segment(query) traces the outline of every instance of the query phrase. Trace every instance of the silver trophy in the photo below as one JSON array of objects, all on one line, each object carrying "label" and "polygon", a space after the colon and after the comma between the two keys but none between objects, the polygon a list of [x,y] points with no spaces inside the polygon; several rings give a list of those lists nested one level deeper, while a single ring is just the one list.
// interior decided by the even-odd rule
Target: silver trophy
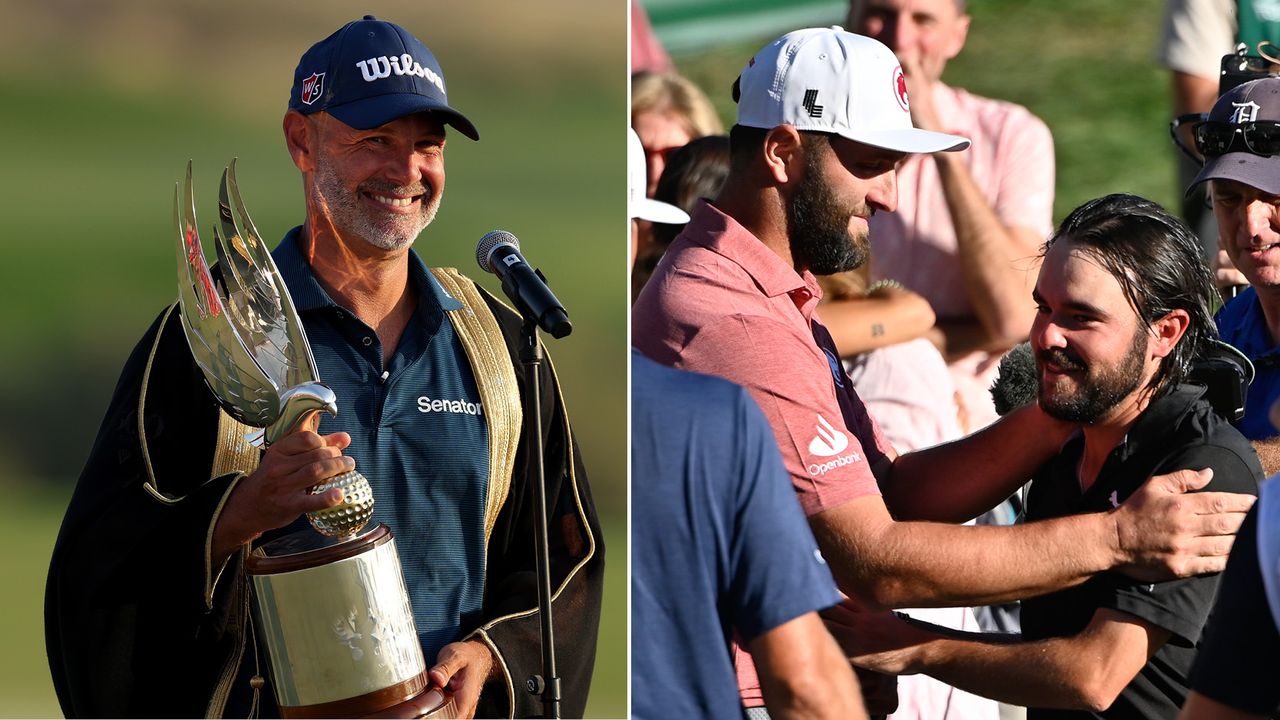
[{"label": "silver trophy", "polygon": [[[361,473],[351,470],[312,487],[313,494],[338,486],[344,492],[341,505],[307,514],[314,530],[290,534],[254,549],[245,563],[253,585],[258,632],[265,638],[277,703],[284,717],[360,716],[447,717],[454,709],[449,694],[427,689],[427,672],[392,535],[384,524],[361,534],[371,516],[374,502],[369,484]],[[320,379],[306,336],[282,278],[245,208],[236,183],[234,159],[223,173],[219,196],[219,224],[213,228],[220,273],[216,280],[207,266],[197,230],[190,161],[182,188],[175,190],[174,220],[177,234],[180,317],[192,355],[219,404],[234,420],[257,429],[245,438],[262,449],[293,431],[317,429],[321,412],[337,413],[337,397]]]}]

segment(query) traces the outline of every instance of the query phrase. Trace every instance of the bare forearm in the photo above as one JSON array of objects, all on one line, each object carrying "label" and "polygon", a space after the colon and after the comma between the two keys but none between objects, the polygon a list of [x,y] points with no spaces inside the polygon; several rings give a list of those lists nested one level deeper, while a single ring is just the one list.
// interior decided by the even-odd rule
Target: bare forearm
[{"label": "bare forearm", "polygon": [[886,296],[874,296],[863,299],[838,300],[823,304],[817,312],[829,331],[841,355],[847,357],[890,345],[908,341],[924,335],[934,324],[934,313],[928,302],[914,293],[903,293]]},{"label": "bare forearm", "polygon": [[[1108,515],[1094,513],[1014,526],[966,526],[888,521],[870,528],[865,527],[870,518],[842,515],[838,508],[811,517],[815,535],[842,591],[869,608],[974,606],[1000,603],[1042,594],[1082,582],[1097,573],[1115,566],[1121,561],[1114,527]],[[850,522],[863,523],[862,533],[848,528]]]},{"label": "bare forearm", "polygon": [[885,501],[894,516],[900,519],[964,522],[994,507],[1027,482],[1038,467],[1056,454],[1073,430],[1071,426],[1051,418],[1035,405],[1013,410],[1007,417],[974,434],[953,442],[921,450],[898,457],[885,484]]},{"label": "bare forearm", "polygon": [[1037,262],[1037,249],[1030,233],[1006,226],[991,208],[962,159],[943,153],[934,156],[956,236],[960,272],[975,315],[993,343],[1012,345],[1026,338],[1034,314],[1030,291]]},{"label": "bare forearm", "polygon": [[1062,639],[1016,643],[969,639],[939,638],[920,647],[917,669],[927,675],[971,693],[1019,706],[1086,710],[1095,708],[1099,700],[1091,696],[1089,679],[1082,667],[1088,665],[1071,648],[1068,640]]}]

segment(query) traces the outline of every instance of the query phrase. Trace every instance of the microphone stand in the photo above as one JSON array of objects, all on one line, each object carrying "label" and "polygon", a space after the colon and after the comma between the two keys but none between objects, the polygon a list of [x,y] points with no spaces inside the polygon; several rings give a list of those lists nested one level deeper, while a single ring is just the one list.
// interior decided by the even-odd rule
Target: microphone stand
[{"label": "microphone stand", "polygon": [[534,440],[530,443],[531,461],[535,469],[534,483],[535,527],[535,551],[538,588],[538,598],[541,627],[542,675],[532,675],[527,679],[526,689],[532,694],[541,696],[545,718],[560,719],[561,682],[556,669],[550,581],[546,492],[545,488],[540,403],[539,368],[543,359],[543,351],[538,339],[538,324],[525,316],[522,328],[519,358],[525,373],[529,399],[524,404],[524,422]]}]

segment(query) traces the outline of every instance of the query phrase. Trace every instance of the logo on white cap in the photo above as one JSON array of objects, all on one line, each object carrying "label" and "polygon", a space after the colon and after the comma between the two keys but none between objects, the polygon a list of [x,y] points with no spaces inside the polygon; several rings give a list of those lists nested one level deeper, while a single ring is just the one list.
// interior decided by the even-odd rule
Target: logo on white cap
[{"label": "logo on white cap", "polygon": [[804,100],[802,104],[808,111],[809,116],[813,118],[821,118],[824,110],[823,106],[817,104],[818,89],[806,89]]},{"label": "logo on white cap", "polygon": [[894,69],[893,82],[895,96],[903,110],[909,113],[910,109],[906,82],[904,74],[900,65]]}]

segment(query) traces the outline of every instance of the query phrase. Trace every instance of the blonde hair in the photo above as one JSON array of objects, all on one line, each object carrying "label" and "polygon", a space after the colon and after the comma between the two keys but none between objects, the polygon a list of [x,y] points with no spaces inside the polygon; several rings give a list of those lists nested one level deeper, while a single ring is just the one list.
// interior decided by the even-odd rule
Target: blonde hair
[{"label": "blonde hair", "polygon": [[669,72],[640,71],[631,76],[631,116],[633,120],[639,114],[647,112],[675,114],[682,120],[692,138],[724,133],[724,127],[714,107],[703,91],[691,81],[677,73]]}]

